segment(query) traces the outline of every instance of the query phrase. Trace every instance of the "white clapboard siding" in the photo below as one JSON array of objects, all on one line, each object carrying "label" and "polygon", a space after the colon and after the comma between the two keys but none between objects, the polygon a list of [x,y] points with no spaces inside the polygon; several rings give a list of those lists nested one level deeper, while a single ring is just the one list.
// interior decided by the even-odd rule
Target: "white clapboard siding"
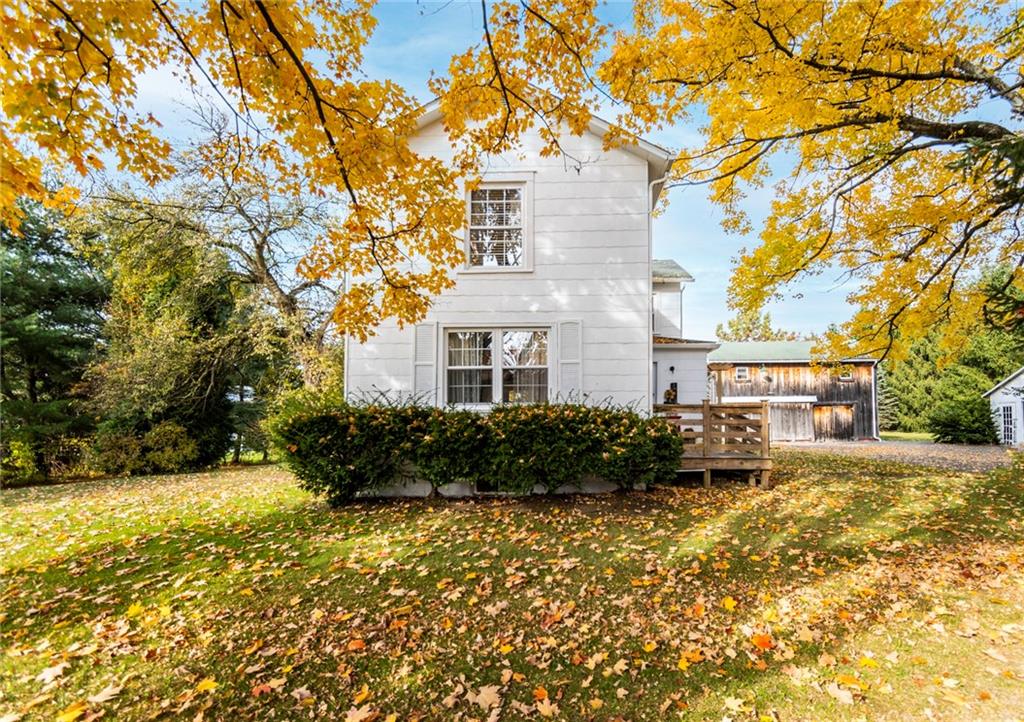
[{"label": "white clapboard siding", "polygon": [[[588,159],[579,173],[559,159],[539,156],[540,139],[527,136],[522,153],[489,160],[487,166],[498,182],[502,171],[531,178],[533,246],[529,273],[455,273],[456,285],[435,299],[425,324],[400,329],[395,322],[385,322],[366,344],[348,341],[347,391],[352,395],[370,388],[388,387],[396,396],[425,393],[437,402],[443,399],[443,330],[449,327],[535,327],[549,330],[553,392],[563,397],[567,391],[624,404],[644,405],[650,401],[650,350],[651,296],[648,209],[650,170],[646,160],[623,149],[604,150],[600,137],[589,134],[565,140],[575,156]],[[453,154],[439,122],[423,128],[414,140],[414,150],[449,161]],[[575,330],[577,343],[569,344]]]}]

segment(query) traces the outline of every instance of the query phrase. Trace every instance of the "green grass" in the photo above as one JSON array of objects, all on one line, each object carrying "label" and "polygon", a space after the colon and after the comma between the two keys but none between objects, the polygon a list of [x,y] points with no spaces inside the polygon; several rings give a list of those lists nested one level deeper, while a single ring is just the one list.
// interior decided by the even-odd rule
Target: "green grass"
[{"label": "green grass", "polygon": [[925,442],[932,442],[934,439],[933,435],[927,432],[911,432],[889,431],[884,431],[879,434],[883,441],[902,441]]},{"label": "green grass", "polygon": [[650,492],[567,498],[367,501],[333,511],[298,488],[287,473],[275,467],[248,467],[201,474],[104,481],[4,491],[0,531],[4,584],[0,591],[0,711],[30,719],[81,718],[102,711],[110,719],[342,719],[435,719],[538,718],[554,704],[559,719],[919,719],[927,708],[934,719],[1005,719],[1024,709],[1024,489],[1019,468],[982,476],[822,455],[782,453],[771,492],[725,483],[714,488],[666,487]]}]

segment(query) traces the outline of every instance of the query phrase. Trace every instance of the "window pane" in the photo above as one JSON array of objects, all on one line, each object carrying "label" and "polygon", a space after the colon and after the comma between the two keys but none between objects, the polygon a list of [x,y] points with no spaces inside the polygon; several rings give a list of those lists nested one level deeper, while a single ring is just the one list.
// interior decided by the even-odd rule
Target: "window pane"
[{"label": "window pane", "polygon": [[548,397],[548,368],[528,368],[504,369],[502,376],[502,387],[503,402],[535,403],[547,402]]},{"label": "window pane", "polygon": [[458,404],[491,403],[493,374],[491,369],[449,369],[447,373],[448,392],[447,397],[448,402]]},{"label": "window pane", "polygon": [[547,331],[507,331],[503,333],[502,346],[502,367],[547,366]]},{"label": "window pane", "polygon": [[470,236],[470,266],[516,266],[521,265],[522,257],[522,229],[497,230],[493,229],[471,229]]},{"label": "window pane", "polygon": [[470,198],[470,214],[469,265],[479,267],[495,267],[518,266],[522,264],[523,224],[523,192],[521,188],[485,188],[472,191]]},{"label": "window pane", "polygon": [[490,366],[492,362],[491,346],[492,342],[492,333],[488,331],[460,331],[448,333],[448,365],[457,367],[476,366]]},{"label": "window pane", "polygon": [[472,227],[502,227],[517,228],[522,226],[521,203],[506,202],[478,203],[474,202],[471,206],[471,215],[470,222]]}]

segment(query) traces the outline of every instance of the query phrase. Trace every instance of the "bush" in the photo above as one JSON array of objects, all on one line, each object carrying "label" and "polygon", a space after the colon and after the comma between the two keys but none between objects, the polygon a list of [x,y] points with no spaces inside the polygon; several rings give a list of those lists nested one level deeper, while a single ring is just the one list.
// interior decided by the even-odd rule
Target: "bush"
[{"label": "bush", "polygon": [[103,426],[96,434],[93,445],[92,463],[100,471],[111,474],[126,475],[145,473],[167,473],[191,470],[203,466],[199,445],[183,426],[170,420],[155,425],[143,434],[131,429],[120,428],[114,424]]},{"label": "bush", "polygon": [[662,419],[645,419],[633,412],[571,404],[511,405],[495,407],[489,414],[380,403],[354,406],[340,401],[307,398],[302,402],[286,404],[270,424],[271,432],[285,460],[307,490],[323,495],[334,505],[354,498],[359,492],[376,490],[394,483],[405,475],[414,474],[437,488],[453,482],[464,482],[482,490],[526,494],[538,487],[550,492],[565,486],[578,486],[586,476],[600,476],[625,488],[673,475],[681,452],[681,440]]},{"label": "bush", "polygon": [[97,433],[94,442],[93,461],[98,470],[110,474],[129,475],[142,472],[144,468],[142,441],[132,432],[109,427],[102,427]]},{"label": "bush", "polygon": [[979,396],[974,398],[942,401],[933,411],[928,418],[928,431],[932,433],[936,442],[945,443],[984,444],[998,444],[998,437],[991,408],[988,400]]},{"label": "bush", "polygon": [[425,433],[415,443],[413,463],[419,477],[430,483],[434,490],[448,483],[457,482],[479,484],[482,476],[490,471],[483,468],[490,448],[490,433],[488,427],[481,422],[481,414],[464,410],[445,410],[433,408],[427,417]]},{"label": "bush", "polygon": [[603,442],[598,421],[602,414],[615,413],[623,416],[626,412],[610,412],[579,405],[510,405],[496,407],[482,422],[488,430],[487,456],[480,460],[492,478],[483,481],[499,490],[517,493],[531,493],[537,486],[551,493],[562,487],[578,484],[584,472],[597,473],[594,464]]},{"label": "bush", "polygon": [[199,458],[199,447],[182,426],[169,420],[156,425],[146,433],[142,440],[145,464],[149,472],[165,473],[194,468]]}]

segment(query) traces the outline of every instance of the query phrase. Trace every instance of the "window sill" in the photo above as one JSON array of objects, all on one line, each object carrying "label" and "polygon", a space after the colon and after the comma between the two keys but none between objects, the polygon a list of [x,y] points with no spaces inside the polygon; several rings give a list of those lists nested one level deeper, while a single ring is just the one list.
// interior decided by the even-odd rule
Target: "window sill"
[{"label": "window sill", "polygon": [[534,271],[533,267],[508,267],[504,268],[490,267],[462,267],[456,270],[456,274],[477,275],[495,275],[518,274],[531,273]]}]

